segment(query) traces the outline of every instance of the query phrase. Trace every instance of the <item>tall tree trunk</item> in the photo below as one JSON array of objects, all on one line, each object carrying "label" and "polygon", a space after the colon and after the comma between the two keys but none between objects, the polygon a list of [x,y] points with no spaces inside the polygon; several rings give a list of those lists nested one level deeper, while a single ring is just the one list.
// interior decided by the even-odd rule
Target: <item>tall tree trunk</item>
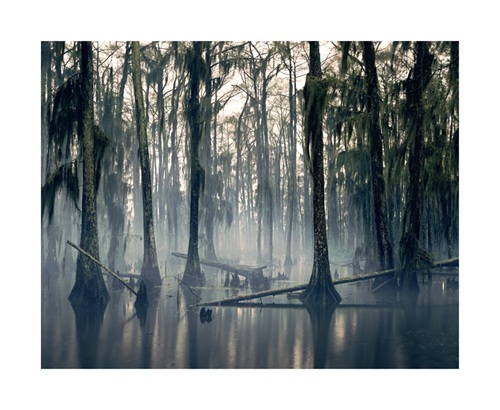
[{"label": "tall tree trunk", "polygon": [[305,119],[306,155],[309,156],[312,167],[313,193],[314,261],[312,274],[308,286],[301,295],[301,300],[306,303],[323,306],[340,303],[342,299],[333,284],[330,270],[326,226],[326,221],[324,197],[323,135],[322,122],[327,90],[327,85],[322,78],[320,55],[318,42],[310,42],[310,71],[307,76],[304,91]]},{"label": "tall tree trunk", "polygon": [[152,188],[151,187],[151,172],[148,147],[144,104],[142,90],[139,43],[135,41],[132,44],[132,73],[134,89],[136,120],[139,144],[139,156],[141,168],[142,201],[143,205],[143,234],[144,248],[143,261],[140,280],[144,281],[146,286],[149,291],[153,290],[155,286],[161,286],[162,283],[157,260],[157,256],[153,220]]},{"label": "tall tree trunk", "polygon": [[260,100],[258,96],[258,89],[257,85],[258,81],[258,75],[259,71],[257,67],[253,67],[253,71],[252,75],[253,81],[254,97],[252,100],[253,104],[254,118],[255,123],[254,128],[254,134],[256,149],[257,177],[257,190],[255,199],[257,211],[257,262],[260,263],[264,260],[262,253],[262,227],[264,208],[264,170],[263,147],[261,127],[261,117]]},{"label": "tall tree trunk", "polygon": [[288,177],[288,192],[287,215],[287,221],[286,225],[287,229],[286,236],[286,254],[284,264],[285,266],[289,266],[293,265],[291,253],[293,227],[296,198],[296,114],[295,91],[296,84],[294,80],[294,69],[292,61],[292,53],[290,47],[290,43],[288,43],[289,63],[289,117],[289,146],[290,153],[289,158],[290,168],[290,174]]},{"label": "tall tree trunk", "polygon": [[189,238],[188,256],[183,277],[183,281],[190,286],[204,286],[205,282],[204,274],[201,272],[198,251],[198,236],[200,187],[203,176],[203,170],[199,162],[199,149],[201,137],[199,90],[201,73],[203,69],[202,50],[202,42],[195,41],[189,57],[190,92],[188,104],[188,122],[190,127],[191,157],[190,165],[191,171],[190,203]]},{"label": "tall tree trunk", "polygon": [[[92,42],[81,42],[82,111],[78,123],[78,131],[83,141],[83,181],[82,204],[82,217],[80,247],[99,260],[98,219],[97,220],[95,160],[94,138],[93,79]],[[76,280],[73,288],[69,296],[69,300],[74,308],[95,308],[100,311],[104,310],[109,300],[109,296],[100,267],[89,259],[79,254],[77,261]]]},{"label": "tall tree trunk", "polygon": [[[367,109],[369,116],[369,140],[371,160],[371,172],[373,204],[373,213],[375,224],[375,230],[378,254],[378,261],[379,265],[377,270],[387,270],[394,268],[392,245],[389,238],[389,234],[385,188],[385,182],[383,172],[382,141],[382,135],[379,120],[379,105],[378,80],[375,62],[375,54],[374,47],[372,42],[363,42],[363,58],[365,63],[367,92]],[[374,286],[377,286],[384,281],[379,279],[374,282]]]},{"label": "tall tree trunk", "polygon": [[[205,208],[205,223],[206,241],[207,245],[206,250],[206,258],[210,260],[217,260],[214,242],[214,228],[216,212],[216,202],[215,197],[217,194],[216,185],[217,187],[217,169],[214,167],[215,163],[214,158],[217,154],[216,151],[212,151],[212,140],[211,136],[212,122],[212,84],[211,61],[211,42],[207,42],[205,46],[206,65],[207,69],[205,80],[205,104],[203,104],[203,113],[204,121],[203,132],[204,136],[203,140],[206,185],[206,189],[203,196],[203,201]],[[214,128],[214,138],[216,138],[216,124]],[[214,124],[216,121],[214,117]]]},{"label": "tall tree trunk", "polygon": [[246,113],[246,110],[249,99],[248,93],[241,112],[238,118],[236,130],[236,165],[235,196],[234,200],[235,206],[235,212],[234,216],[236,237],[235,239],[236,245],[236,251],[238,255],[240,251],[240,213],[239,209],[240,199],[240,190],[243,194],[243,205],[245,201],[244,186],[241,190],[242,160],[242,126],[243,118]]},{"label": "tall tree trunk", "polygon": [[400,284],[403,290],[412,291],[418,291],[419,287],[416,272],[420,251],[419,241],[421,222],[421,181],[424,135],[424,114],[423,93],[430,79],[430,69],[434,55],[429,53],[427,42],[416,42],[416,59],[413,71],[413,78],[407,79],[407,102],[409,133],[411,140],[408,164],[409,170],[408,201],[404,216],[405,230],[400,242],[401,279]]},{"label": "tall tree trunk", "polygon": [[167,207],[168,229],[171,237],[173,250],[178,248],[179,230],[178,223],[179,215],[178,211],[180,207],[181,199],[179,168],[179,163],[177,149],[177,114],[181,90],[180,82],[177,76],[174,80],[171,103],[172,104],[171,113],[168,120],[171,121],[170,141],[171,151],[171,164],[169,176],[169,191],[170,193],[167,199]]},{"label": "tall tree trunk", "polygon": [[268,251],[267,255],[264,255],[266,263],[273,264],[273,234],[274,230],[273,225],[273,216],[274,210],[273,195],[270,180],[270,162],[269,141],[269,137],[267,115],[267,92],[268,80],[265,71],[266,64],[264,63],[262,71],[263,71],[263,83],[261,103],[261,126],[263,142],[263,152],[262,150],[264,166],[263,173],[263,193],[264,217],[263,219],[266,235],[264,242]]}]

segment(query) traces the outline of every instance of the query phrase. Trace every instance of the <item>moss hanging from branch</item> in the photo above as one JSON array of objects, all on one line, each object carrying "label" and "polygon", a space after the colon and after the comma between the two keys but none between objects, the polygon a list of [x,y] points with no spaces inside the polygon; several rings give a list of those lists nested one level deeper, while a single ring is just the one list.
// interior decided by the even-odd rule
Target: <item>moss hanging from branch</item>
[{"label": "moss hanging from branch", "polygon": [[312,176],[312,171],[311,152],[314,152],[314,148],[315,144],[314,140],[311,136],[316,129],[321,126],[325,107],[327,94],[329,83],[326,79],[308,74],[307,75],[304,90],[304,145],[306,160],[309,171]]}]

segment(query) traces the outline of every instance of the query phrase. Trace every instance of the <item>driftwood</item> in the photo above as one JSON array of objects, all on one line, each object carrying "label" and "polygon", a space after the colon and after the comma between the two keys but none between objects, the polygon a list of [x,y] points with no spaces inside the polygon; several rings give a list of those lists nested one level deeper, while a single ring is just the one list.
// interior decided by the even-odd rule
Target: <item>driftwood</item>
[{"label": "driftwood", "polygon": [[[248,294],[240,295],[216,301],[203,303],[198,305],[199,306],[228,305],[237,303],[241,301],[254,299],[281,294],[294,292],[304,290],[309,284],[301,284],[299,285],[269,290]],[[331,282],[335,285],[356,282],[396,274],[396,268],[387,270],[363,274],[336,279]],[[433,263],[434,267],[451,266],[458,266],[459,258],[455,258]]]},{"label": "driftwood", "polygon": [[67,243],[71,246],[100,266],[102,268],[118,280],[128,289],[135,295],[138,296],[137,292],[134,291],[120,276],[104,265],[84,250],[75,244],[68,240]]}]

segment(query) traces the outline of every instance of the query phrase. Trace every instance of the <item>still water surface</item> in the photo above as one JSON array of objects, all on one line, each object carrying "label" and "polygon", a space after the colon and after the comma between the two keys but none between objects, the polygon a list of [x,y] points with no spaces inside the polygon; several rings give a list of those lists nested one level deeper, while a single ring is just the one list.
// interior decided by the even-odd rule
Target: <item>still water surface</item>
[{"label": "still water surface", "polygon": [[[310,312],[296,299],[288,299],[286,295],[264,298],[242,306],[228,307],[213,307],[212,322],[201,322],[198,307],[193,307],[195,296],[183,287],[179,290],[179,281],[172,275],[165,278],[158,300],[150,305],[145,318],[138,318],[134,306],[135,296],[126,290],[111,291],[111,299],[102,317],[76,314],[67,299],[72,285],[72,277],[56,276],[42,285],[42,312],[41,368],[176,368],[271,369],[286,368],[459,368],[458,290],[446,286],[447,276],[434,276],[432,281],[421,285],[421,293],[412,301],[391,300],[370,292],[368,281],[335,286],[343,298],[343,303],[332,311],[321,315]],[[191,289],[206,302],[234,295],[236,290],[220,288],[222,277],[219,273],[206,271],[208,284],[204,289]],[[308,281],[303,275],[291,272],[290,281],[273,282],[273,287],[287,286]],[[273,307],[258,306],[262,303],[275,303]]]}]

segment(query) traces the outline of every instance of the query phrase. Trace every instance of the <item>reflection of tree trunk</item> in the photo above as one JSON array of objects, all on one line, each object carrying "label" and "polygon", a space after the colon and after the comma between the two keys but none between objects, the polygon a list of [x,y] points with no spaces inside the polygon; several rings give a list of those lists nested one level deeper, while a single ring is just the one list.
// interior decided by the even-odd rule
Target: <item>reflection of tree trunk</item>
[{"label": "reflection of tree trunk", "polygon": [[332,318],[336,305],[325,305],[319,306],[306,303],[306,307],[310,318],[313,332],[314,356],[313,368],[326,368],[326,361],[329,348],[330,333]]},{"label": "reflection of tree trunk", "polygon": [[141,280],[143,280],[150,291],[156,286],[161,286],[161,279],[157,259],[156,246],[153,222],[152,187],[151,186],[151,173],[146,128],[141,75],[140,67],[139,42],[132,42],[132,77],[133,77],[137,127],[139,139],[139,154],[141,169],[141,177],[143,212],[144,252],[141,273]]},{"label": "reflection of tree trunk", "polygon": [[79,368],[98,368],[103,366],[99,361],[99,349],[95,348],[99,345],[99,335],[103,320],[104,310],[97,308],[85,308],[81,309],[74,309],[79,357]]},{"label": "reflection of tree trunk", "polygon": [[155,336],[157,331],[156,327],[158,304],[158,298],[154,298],[148,306],[140,308],[136,306],[136,310],[143,333],[141,351],[141,367],[150,369],[157,364],[153,362],[152,355],[155,351],[153,344],[154,342],[154,334]]}]

